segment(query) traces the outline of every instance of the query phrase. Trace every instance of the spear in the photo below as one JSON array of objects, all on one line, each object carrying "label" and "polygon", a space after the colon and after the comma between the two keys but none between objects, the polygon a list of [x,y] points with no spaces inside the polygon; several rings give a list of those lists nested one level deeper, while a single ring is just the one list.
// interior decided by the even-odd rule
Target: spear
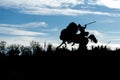
[{"label": "spear", "polygon": [[93,21],[93,22],[88,23],[82,26],[86,26],[94,23],[97,21]]}]

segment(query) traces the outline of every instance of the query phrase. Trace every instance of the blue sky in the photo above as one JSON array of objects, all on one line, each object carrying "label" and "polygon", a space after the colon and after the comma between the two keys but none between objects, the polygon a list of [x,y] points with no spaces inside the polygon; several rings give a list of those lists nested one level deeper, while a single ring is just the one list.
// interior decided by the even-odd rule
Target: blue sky
[{"label": "blue sky", "polygon": [[[94,21],[96,21],[96,23],[89,25],[88,26],[86,30],[87,30],[92,34],[93,32],[99,41],[100,42],[96,45],[101,45],[101,44],[105,45],[110,41],[112,42],[108,45],[114,47],[112,46],[118,47],[120,43],[120,36],[119,38],[120,32],[120,26],[119,28],[120,22],[120,0],[0,0],[0,39],[1,41],[4,40],[8,42],[8,44],[11,43],[15,43],[27,45],[33,40],[40,42],[42,44],[46,41],[47,43],[51,43],[55,45],[57,45],[61,43],[61,40],[59,39],[60,31],[66,27],[70,22],[75,22],[78,24],[84,25],[85,24]],[[95,45],[93,44],[89,43],[91,44],[89,45]]]}]

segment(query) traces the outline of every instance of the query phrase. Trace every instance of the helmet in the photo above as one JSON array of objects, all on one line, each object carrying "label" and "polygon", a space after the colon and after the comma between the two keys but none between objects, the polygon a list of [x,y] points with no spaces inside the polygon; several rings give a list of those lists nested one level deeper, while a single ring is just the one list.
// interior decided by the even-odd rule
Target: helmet
[{"label": "helmet", "polygon": [[76,23],[75,22],[71,22],[67,27],[67,30],[73,31],[77,31],[78,29],[78,27]]}]

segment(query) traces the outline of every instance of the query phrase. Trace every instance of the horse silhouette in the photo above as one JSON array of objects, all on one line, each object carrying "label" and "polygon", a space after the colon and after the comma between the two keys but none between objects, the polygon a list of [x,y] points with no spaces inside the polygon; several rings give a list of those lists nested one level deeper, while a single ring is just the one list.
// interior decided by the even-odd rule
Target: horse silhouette
[{"label": "horse silhouette", "polygon": [[[69,43],[73,43],[72,46],[76,43],[77,44],[79,44],[79,49],[87,49],[86,45],[88,44],[90,38],[91,42],[97,43],[98,42],[95,36],[93,35],[95,34],[90,34],[89,36],[89,32],[86,32],[85,30],[86,26],[85,24],[85,27],[83,27],[79,24],[75,30],[74,29],[71,29],[71,32],[70,30],[69,32],[70,29],[67,28],[66,28],[61,31],[60,38],[62,41],[62,42],[57,48],[61,47],[64,43],[66,48],[67,46],[66,41],[69,45]],[[76,34],[78,29],[79,31],[80,29],[80,33],[78,34]],[[72,33],[72,30],[74,30],[73,32],[75,33]]]},{"label": "horse silhouette", "polygon": [[62,30],[59,38],[63,41],[58,47],[58,48],[62,46],[64,43],[66,47],[66,42],[71,43],[73,41],[74,37],[76,34],[78,30],[78,27],[76,23],[72,22],[67,26],[68,27]]}]

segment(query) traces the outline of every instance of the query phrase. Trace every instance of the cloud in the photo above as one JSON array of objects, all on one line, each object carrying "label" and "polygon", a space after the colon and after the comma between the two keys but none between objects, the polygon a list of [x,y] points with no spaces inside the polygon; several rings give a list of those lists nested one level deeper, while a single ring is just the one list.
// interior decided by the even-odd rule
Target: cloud
[{"label": "cloud", "polygon": [[46,42],[46,44],[49,44],[50,43],[56,47],[57,46],[60,44],[60,41],[56,39],[47,37],[44,37],[40,38],[42,37],[30,36],[11,36],[9,37],[5,36],[1,36],[0,41],[6,41],[7,43],[7,45],[15,44],[26,45],[24,46],[29,46],[31,41],[35,41],[40,43],[41,46],[44,46],[44,42]]},{"label": "cloud", "polygon": [[40,9],[33,8],[35,9],[28,9],[30,10],[25,9],[20,11],[20,13],[28,14],[33,15],[61,15],[72,16],[85,15],[89,15],[87,14],[94,15],[98,15],[111,16],[120,16],[120,14],[118,13],[112,13],[104,12],[96,11],[84,10],[80,10],[68,8],[58,9],[42,8],[38,8]]},{"label": "cloud", "polygon": [[100,37],[102,38],[103,36],[103,34],[96,30],[85,30],[87,31],[91,34],[94,34],[95,36]]},{"label": "cloud", "polygon": [[0,24],[0,27],[5,27],[18,28],[32,28],[45,27],[48,25],[46,22],[30,22],[32,23],[20,24]]},{"label": "cloud", "polygon": [[106,38],[115,43],[120,43],[120,32],[114,31],[108,31],[107,34],[109,34]]},{"label": "cloud", "polygon": [[2,37],[1,38],[0,40],[2,41],[6,41],[7,43],[7,45],[15,44],[19,44],[23,45],[28,46],[31,41],[35,39],[35,37],[27,36],[17,36],[5,37],[6,36]]},{"label": "cloud", "polygon": [[20,7],[18,8],[29,7],[39,7],[43,8],[46,7],[55,8],[70,7],[75,6],[81,4],[85,3],[84,2],[84,0],[26,0],[28,1],[24,0],[6,0],[8,1],[4,0],[0,0],[1,6],[12,7],[13,8]]},{"label": "cloud", "polygon": [[45,22],[30,22],[32,23],[22,24],[19,26],[23,27],[21,26],[26,27],[30,27],[28,28],[33,27],[46,27],[48,24]]},{"label": "cloud", "polygon": [[50,32],[58,32],[58,27],[55,27],[49,28],[47,23],[45,22],[29,22],[31,23],[19,24],[0,24],[0,34],[3,34],[0,36],[4,35],[8,36],[8,35],[23,36],[47,36],[53,33]]},{"label": "cloud", "polygon": [[111,19],[105,19],[98,22],[101,23],[109,23],[107,24],[112,23],[118,22],[118,21]]},{"label": "cloud", "polygon": [[88,0],[88,4],[95,5],[103,6],[114,9],[120,9],[120,0]]},{"label": "cloud", "polygon": [[[23,36],[41,36],[48,35],[45,33],[41,32],[37,32],[34,30],[42,27],[46,27],[47,25],[47,23],[43,22],[30,22],[32,23],[20,24],[0,24],[0,34],[10,35]],[[32,31],[28,30],[31,29],[32,29]]]},{"label": "cloud", "polygon": [[120,32],[111,31],[110,33],[110,31],[107,33],[116,34],[120,34]]},{"label": "cloud", "polygon": [[1,27],[0,28],[0,34],[12,35],[21,36],[38,36],[47,35],[45,33],[37,32],[29,31],[17,29],[13,28]]},{"label": "cloud", "polygon": [[[120,16],[120,14],[118,13],[101,12],[100,11],[84,10],[76,9],[77,6],[85,5],[85,0],[26,0],[28,1],[24,0],[0,0],[0,5],[1,3],[0,7],[7,8],[11,8],[16,9],[21,13],[32,15],[61,15],[74,16],[86,14],[100,15],[111,16]],[[103,0],[93,0],[90,2],[89,0],[88,3],[92,5],[93,5],[92,3],[92,1],[96,2],[93,4],[100,5],[106,5],[107,7],[107,2],[110,3],[114,2],[113,0],[112,1],[108,1],[104,2],[106,1],[103,2]],[[115,2],[115,4],[119,3],[117,2]]]},{"label": "cloud", "polygon": [[94,47],[101,46],[105,46],[110,49],[112,50],[116,50],[116,48],[120,48],[120,45],[116,43],[111,42],[113,41],[107,41],[109,42],[104,43],[106,42],[98,42],[97,44],[89,42],[87,46],[89,50],[90,49],[91,49],[93,45]]},{"label": "cloud", "polygon": [[58,31],[58,27],[55,27],[51,29],[44,29],[43,31],[51,32],[55,32]]}]

